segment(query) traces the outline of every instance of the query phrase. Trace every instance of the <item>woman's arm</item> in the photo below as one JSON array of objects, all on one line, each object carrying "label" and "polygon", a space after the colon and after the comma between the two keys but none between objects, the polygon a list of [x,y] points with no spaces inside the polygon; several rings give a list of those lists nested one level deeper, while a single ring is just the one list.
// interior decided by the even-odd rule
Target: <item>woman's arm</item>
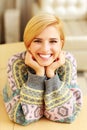
[{"label": "woman's arm", "polygon": [[45,99],[44,97],[45,105],[45,110],[44,115],[49,119],[55,121],[61,122],[65,122],[69,123],[73,121],[77,116],[80,111],[82,104],[82,93],[80,89],[77,84],[76,80],[77,76],[76,64],[76,60],[74,58],[70,53],[66,53],[65,60],[65,64],[58,69],[54,77],[51,78],[45,81]]},{"label": "woman's arm", "polygon": [[8,68],[7,72],[8,76],[8,84],[6,84],[6,86],[3,91],[4,100],[6,109],[10,119],[15,122],[22,125],[26,125],[39,119],[43,116],[43,99],[44,79],[46,77],[41,77],[34,74],[29,70],[28,66],[25,65],[24,60],[24,54],[19,54],[14,56],[9,60],[8,64]]}]

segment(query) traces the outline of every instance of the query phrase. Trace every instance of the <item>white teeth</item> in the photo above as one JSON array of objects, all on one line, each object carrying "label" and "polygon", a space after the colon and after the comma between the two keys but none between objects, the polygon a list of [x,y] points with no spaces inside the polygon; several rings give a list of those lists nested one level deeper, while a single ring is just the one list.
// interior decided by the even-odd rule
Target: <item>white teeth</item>
[{"label": "white teeth", "polygon": [[52,55],[49,55],[51,54],[45,55],[40,54],[40,57],[44,58],[48,58]]}]

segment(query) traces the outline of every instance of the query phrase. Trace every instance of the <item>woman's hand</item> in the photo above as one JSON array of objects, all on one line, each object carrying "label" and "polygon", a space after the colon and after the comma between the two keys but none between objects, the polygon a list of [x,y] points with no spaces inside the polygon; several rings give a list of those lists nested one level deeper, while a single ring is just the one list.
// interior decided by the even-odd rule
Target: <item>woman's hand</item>
[{"label": "woman's hand", "polygon": [[25,64],[29,66],[33,69],[35,70],[36,74],[36,75],[40,76],[44,76],[45,72],[45,68],[42,66],[40,66],[34,58],[32,54],[30,53],[32,52],[27,51],[26,53],[25,60]]},{"label": "woman's hand", "polygon": [[61,51],[61,52],[58,58],[50,65],[46,67],[46,73],[47,77],[52,78],[50,77],[54,77],[55,73],[55,70],[61,66],[65,63],[65,56],[64,51]]}]

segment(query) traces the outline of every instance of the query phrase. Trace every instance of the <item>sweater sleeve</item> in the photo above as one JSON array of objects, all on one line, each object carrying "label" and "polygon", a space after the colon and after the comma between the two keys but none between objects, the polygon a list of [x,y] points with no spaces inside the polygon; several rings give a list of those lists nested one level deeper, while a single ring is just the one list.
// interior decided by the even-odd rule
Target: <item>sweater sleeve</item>
[{"label": "sweater sleeve", "polygon": [[26,125],[32,122],[39,120],[43,115],[43,104],[44,80],[45,77],[41,77],[37,76],[29,71],[28,67],[24,64],[23,55],[24,54],[20,54],[13,56],[10,60],[9,59],[7,72],[8,76],[8,82],[4,88],[3,91],[3,95],[6,109],[10,119],[15,122],[22,125]]},{"label": "sweater sleeve", "polygon": [[69,53],[66,53],[66,57],[65,64],[58,69],[56,75],[54,77],[47,80],[45,80],[45,95],[44,99],[45,103],[45,108],[44,115],[49,119],[58,122],[65,122],[70,123],[75,120],[75,119],[80,111],[82,106],[82,93],[78,85],[76,80],[77,76],[76,65],[76,61],[74,57]]}]

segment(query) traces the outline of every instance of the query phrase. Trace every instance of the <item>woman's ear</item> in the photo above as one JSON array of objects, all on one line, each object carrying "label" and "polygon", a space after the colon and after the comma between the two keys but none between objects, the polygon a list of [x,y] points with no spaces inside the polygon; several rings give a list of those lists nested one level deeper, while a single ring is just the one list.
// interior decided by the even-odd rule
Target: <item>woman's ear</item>
[{"label": "woman's ear", "polygon": [[64,40],[61,40],[61,48],[63,48],[64,44]]}]

